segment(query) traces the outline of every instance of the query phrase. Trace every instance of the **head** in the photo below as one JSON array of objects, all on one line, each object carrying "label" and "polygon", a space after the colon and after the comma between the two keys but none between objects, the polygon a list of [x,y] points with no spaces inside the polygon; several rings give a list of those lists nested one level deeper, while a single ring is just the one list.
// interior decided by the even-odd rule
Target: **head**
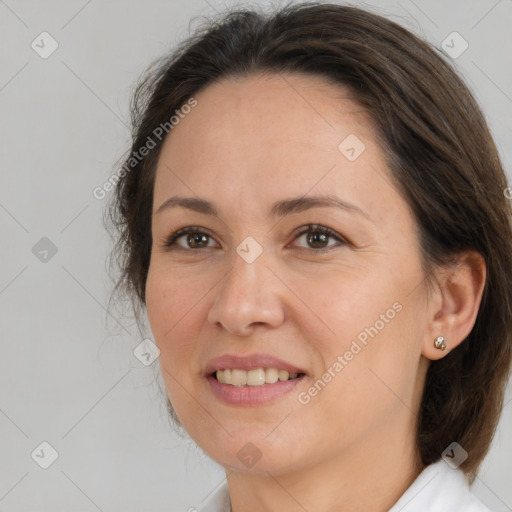
[{"label": "head", "polygon": [[[118,229],[117,253],[122,273],[117,288],[132,295],[136,312],[145,308],[157,347],[171,413],[205,452],[224,466],[244,470],[238,451],[251,442],[263,455],[259,469],[276,472],[322,462],[334,451],[348,451],[396,425],[414,428],[396,434],[413,437],[418,459],[424,466],[436,461],[454,440],[470,454],[461,466],[471,482],[490,445],[500,414],[511,361],[512,234],[506,180],[496,149],[482,113],[465,84],[436,50],[397,24],[361,9],[328,4],[304,4],[287,7],[269,16],[253,11],[236,11],[205,27],[150,69],[134,95],[133,144],[111,203],[110,218]],[[259,405],[236,406],[219,400],[212,391],[210,375],[224,364],[214,360],[225,355],[267,354],[300,371],[288,394]],[[441,334],[449,347],[443,352],[432,345]]]}]

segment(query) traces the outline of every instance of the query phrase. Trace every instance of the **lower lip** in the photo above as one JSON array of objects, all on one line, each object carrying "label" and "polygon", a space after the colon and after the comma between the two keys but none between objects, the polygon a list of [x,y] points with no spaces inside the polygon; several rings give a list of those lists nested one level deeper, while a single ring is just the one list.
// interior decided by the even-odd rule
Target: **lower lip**
[{"label": "lower lip", "polygon": [[219,382],[217,379],[210,375],[207,379],[211,389],[218,398],[227,403],[237,405],[256,405],[268,403],[291,392],[297,385],[303,381],[304,376],[285,381],[281,381],[271,384],[266,384],[258,386],[241,386],[239,387]]}]

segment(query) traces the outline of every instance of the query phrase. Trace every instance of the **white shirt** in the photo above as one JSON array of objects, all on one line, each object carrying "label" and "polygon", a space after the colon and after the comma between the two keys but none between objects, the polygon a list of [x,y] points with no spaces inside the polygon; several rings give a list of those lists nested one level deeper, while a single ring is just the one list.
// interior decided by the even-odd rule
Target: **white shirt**
[{"label": "white shirt", "polygon": [[[473,495],[463,472],[459,469],[453,469],[442,459],[437,462],[426,467],[388,512],[491,512],[477,497]],[[231,512],[231,508],[227,483],[224,483],[209,500],[199,512]]]}]

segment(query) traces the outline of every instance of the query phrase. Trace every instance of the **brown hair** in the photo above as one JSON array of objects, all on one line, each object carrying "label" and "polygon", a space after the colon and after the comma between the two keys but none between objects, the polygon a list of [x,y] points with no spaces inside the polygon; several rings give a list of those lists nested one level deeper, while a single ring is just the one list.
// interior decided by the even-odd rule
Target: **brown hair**
[{"label": "brown hair", "polygon": [[117,243],[113,253],[121,273],[113,293],[124,292],[131,298],[136,317],[145,304],[145,287],[151,251],[151,218],[155,169],[164,137],[139,161],[129,161],[163,123],[196,93],[221,78],[258,73],[294,72],[312,74],[348,88],[376,121],[394,184],[410,206],[418,226],[427,284],[434,266],[446,264],[463,250],[475,250],[485,258],[487,278],[475,325],[463,343],[439,360],[430,362],[418,421],[417,444],[425,466],[437,461],[449,445],[455,440],[470,454],[461,466],[471,484],[491,444],[500,416],[512,359],[512,242],[511,207],[504,193],[507,183],[497,151],[483,115],[468,88],[438,50],[389,19],[355,7],[311,2],[289,5],[269,15],[255,10],[236,10],[202,26],[195,34],[153,65],[135,90],[132,102],[133,144],[106,215],[107,228],[113,227]]}]

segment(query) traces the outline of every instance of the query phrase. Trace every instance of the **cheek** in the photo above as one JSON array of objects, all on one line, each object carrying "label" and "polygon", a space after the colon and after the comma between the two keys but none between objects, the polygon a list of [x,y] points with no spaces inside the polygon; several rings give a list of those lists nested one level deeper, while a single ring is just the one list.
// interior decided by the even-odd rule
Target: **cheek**
[{"label": "cheek", "polygon": [[194,291],[195,287],[190,285],[190,282],[186,283],[178,277],[178,273],[171,271],[164,271],[150,265],[146,286],[146,307],[151,328],[156,340],[164,343],[167,339],[171,339],[175,332],[180,330],[180,324],[188,316],[193,314],[192,306],[198,300],[197,295]]},{"label": "cheek", "polygon": [[[408,294],[412,288],[408,281],[416,282],[416,276],[411,274],[411,279],[407,281],[396,275],[380,271],[358,279],[345,279],[342,286],[336,288],[327,302],[317,298],[316,304],[323,306],[321,315],[330,330],[325,337],[318,337],[317,350],[322,356],[323,367],[320,371],[336,375],[328,386],[332,393],[325,393],[334,404],[341,399],[349,410],[358,410],[357,403],[367,403],[379,407],[394,400],[400,403],[393,394],[405,396],[414,383],[421,352],[421,334],[425,328],[422,302],[418,298],[420,294]],[[326,379],[332,378],[326,374]]]},{"label": "cheek", "polygon": [[[384,273],[375,268],[328,275],[324,282],[305,283],[304,292],[311,309],[317,312],[322,324],[322,331],[325,335],[322,351],[336,357],[351,349],[352,341],[356,340],[363,349],[372,338],[381,338],[383,333],[388,329],[391,324],[397,321],[400,314],[395,309],[400,305],[393,306],[399,294],[395,280],[381,278]],[[358,351],[356,346],[353,351]]]},{"label": "cheek", "polygon": [[359,375],[353,377],[358,379],[358,385],[364,398],[376,410],[380,408],[383,414],[395,414],[405,410],[404,408],[414,409],[413,396],[416,391],[416,380],[421,357],[421,337],[424,327],[420,309],[421,305],[412,300],[402,298],[400,302],[393,303],[399,307],[390,314],[390,310],[385,308],[369,321],[362,332],[367,335],[366,342],[361,351],[356,357],[360,358]]},{"label": "cheek", "polygon": [[165,379],[166,373],[184,379],[189,371],[184,363],[190,361],[194,348],[193,340],[197,338],[197,330],[200,324],[197,320],[197,293],[194,293],[193,287],[183,285],[175,278],[168,278],[167,274],[149,271],[146,287],[146,306],[149,323],[153,334],[155,343],[160,351],[160,365]]},{"label": "cheek", "polygon": [[149,270],[146,288],[146,305],[148,318],[155,343],[160,350],[159,363],[169,398],[176,413],[182,422],[194,407],[194,403],[190,395],[190,390],[193,389],[192,380],[197,369],[192,368],[196,347],[194,340],[197,340],[200,323],[196,320],[199,309],[197,293],[194,293],[194,287],[184,286],[175,277],[171,278],[167,277],[170,273],[158,272],[154,268]]},{"label": "cheek", "polygon": [[[396,420],[397,417],[407,416],[414,407],[412,403],[419,360],[412,342],[404,335],[409,329],[409,321],[403,308],[382,330],[373,336],[363,329],[353,327],[353,331],[363,332],[367,334],[366,344],[361,343],[357,337],[350,336],[337,338],[336,346],[324,347],[326,353],[324,374],[315,376],[320,380],[328,381],[325,386],[317,381],[316,386],[322,391],[311,390],[313,394],[304,412],[313,424],[324,425],[322,429],[329,440],[341,435],[347,443],[352,442],[367,435],[369,430],[378,429]],[[369,328],[374,325],[376,318],[371,314],[364,326]]]},{"label": "cheek", "polygon": [[169,307],[167,303],[169,295],[168,290],[168,286],[165,280],[157,278],[154,272],[149,271],[146,284],[146,305],[147,315],[151,329],[157,345],[162,350],[161,342],[167,327],[169,319],[165,313]]}]

